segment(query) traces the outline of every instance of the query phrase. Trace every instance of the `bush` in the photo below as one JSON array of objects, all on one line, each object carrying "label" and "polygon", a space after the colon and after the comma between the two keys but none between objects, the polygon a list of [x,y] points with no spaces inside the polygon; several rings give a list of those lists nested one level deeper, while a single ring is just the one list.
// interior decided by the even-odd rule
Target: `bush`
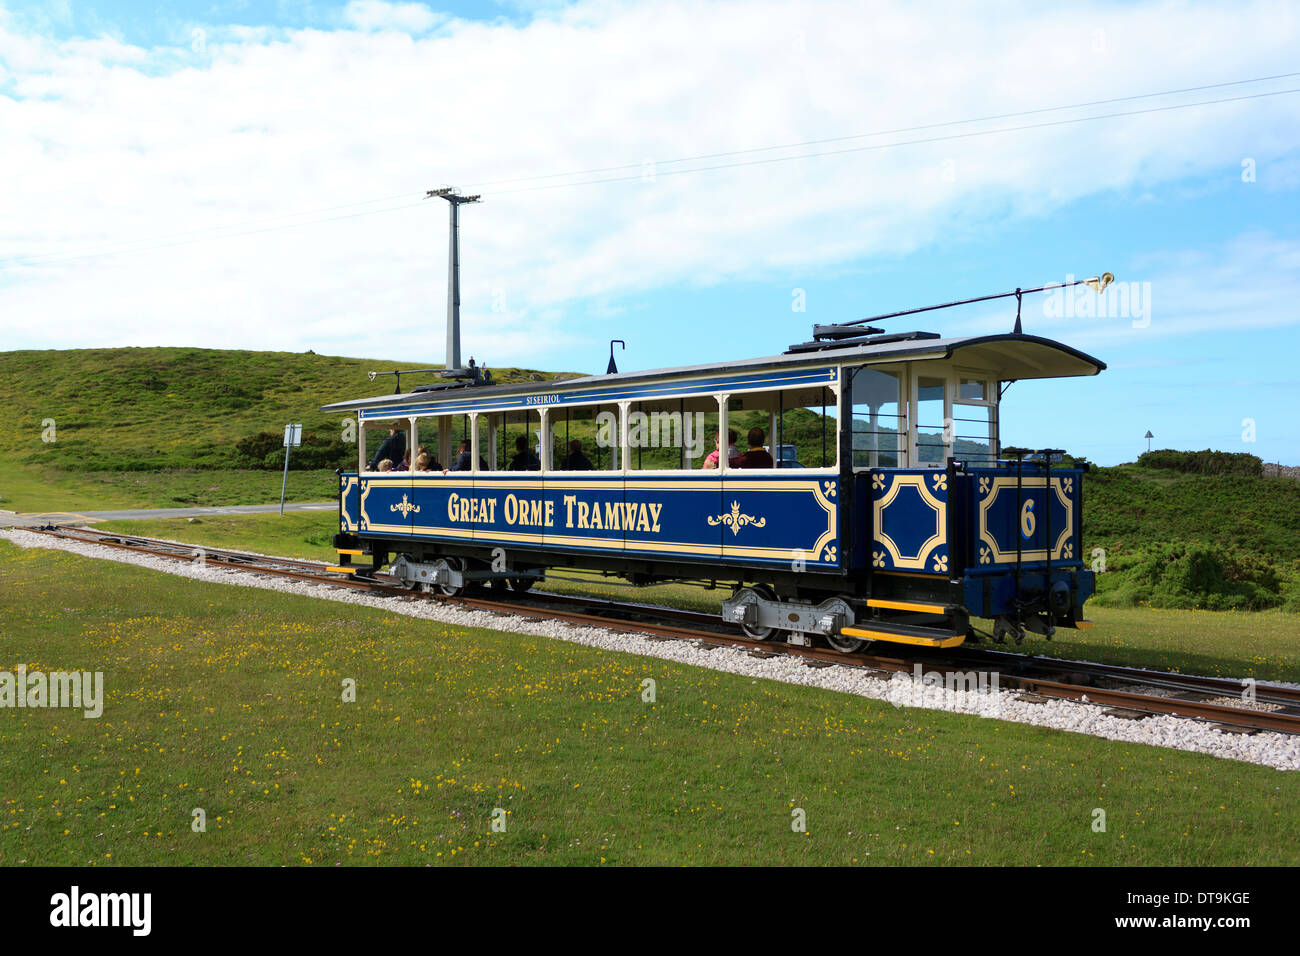
[{"label": "bush", "polygon": [[1213,546],[1197,542],[1165,542],[1144,547],[1133,554],[1113,556],[1110,570],[1099,578],[1099,603],[1123,606],[1148,605],[1165,608],[1220,610],[1261,610],[1284,604],[1283,579],[1273,564],[1258,555],[1235,548]]},{"label": "bush", "polygon": [[[301,446],[294,448],[290,456],[290,470],[333,469],[355,464],[356,446],[346,444],[339,438],[323,436],[317,433],[304,432]],[[239,460],[239,466],[256,469],[279,470],[284,468],[283,432],[262,432],[245,438],[236,443],[235,452]]]},{"label": "bush", "polygon": [[1208,449],[1196,452],[1163,449],[1144,453],[1138,457],[1137,466],[1154,469],[1166,469],[1184,473],[1215,475],[1261,476],[1263,472],[1263,461],[1256,456],[1245,453],[1227,453]]}]

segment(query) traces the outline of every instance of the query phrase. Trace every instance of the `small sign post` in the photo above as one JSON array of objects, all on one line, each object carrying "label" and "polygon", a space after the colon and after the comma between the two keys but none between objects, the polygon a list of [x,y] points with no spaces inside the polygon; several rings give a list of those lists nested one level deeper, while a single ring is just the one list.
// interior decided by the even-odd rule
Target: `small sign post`
[{"label": "small sign post", "polygon": [[301,445],[301,424],[288,424],[285,428],[284,438],[285,458],[284,475],[282,481],[282,490],[280,506],[280,515],[284,514],[284,503],[287,484],[287,474],[289,466],[290,449]]}]

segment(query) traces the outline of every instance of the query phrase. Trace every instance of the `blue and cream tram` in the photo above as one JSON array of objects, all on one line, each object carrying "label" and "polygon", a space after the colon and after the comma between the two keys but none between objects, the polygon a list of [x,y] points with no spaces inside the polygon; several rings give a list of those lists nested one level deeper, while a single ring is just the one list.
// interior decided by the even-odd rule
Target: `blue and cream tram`
[{"label": "blue and cream tram", "polygon": [[[818,635],[845,652],[875,640],[948,648],[971,636],[970,618],[992,618],[997,638],[1081,626],[1094,578],[1081,562],[1082,473],[1051,465],[1051,453],[1010,461],[1000,455],[998,410],[1003,382],[1098,374],[1104,363],[1058,342],[1020,332],[945,339],[932,333],[860,334],[822,336],[775,356],[715,364],[504,385],[473,378],[325,406],[359,418],[358,471],[340,475],[338,548],[343,566],[372,573],[386,565],[403,581],[453,594],[491,582],[523,590],[554,568],[584,569],[618,575],[640,585],[673,580],[734,585],[722,613],[751,636],[810,642]],[[412,455],[422,446],[436,462],[449,466],[466,440],[465,471],[370,471],[365,426],[401,429]],[[742,453],[751,432],[773,451],[794,445],[796,462],[779,453],[770,467],[743,467],[722,445],[734,430]],[[536,470],[508,470],[517,447],[529,452]]]}]

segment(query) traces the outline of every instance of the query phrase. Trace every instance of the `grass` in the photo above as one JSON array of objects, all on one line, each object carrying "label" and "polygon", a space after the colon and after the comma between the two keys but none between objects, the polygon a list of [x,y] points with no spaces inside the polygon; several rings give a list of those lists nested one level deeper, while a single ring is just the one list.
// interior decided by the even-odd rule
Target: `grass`
[{"label": "grass", "polygon": [[[275,503],[279,498],[282,474],[272,471],[244,469],[186,469],[133,472],[77,472],[0,462],[0,508],[25,513],[238,505]],[[286,502],[330,501],[337,499],[337,476],[331,470],[291,471],[286,484]]]},{"label": "grass", "polygon": [[[148,570],[0,543],[0,668],[103,670],[107,699],[101,719],[51,709],[0,710],[0,865],[347,864],[892,864],[1295,865],[1300,859],[1292,837],[1300,823],[1296,776],[1207,757],[962,716],[892,707],[880,702],[534,638],[457,628],[333,602],[174,578]],[[343,679],[356,679],[357,703],[340,700]],[[191,813],[206,810],[207,832],[191,832]],[[1092,832],[1094,808],[1107,811],[1107,832]],[[645,678],[657,681],[657,702],[640,699]],[[490,830],[495,808],[506,811],[506,833]],[[806,812],[807,833],[790,828],[795,809]]]},{"label": "grass", "polygon": [[[1052,642],[1031,636],[1019,650],[1047,655],[1208,675],[1300,682],[1300,616],[1279,611],[1251,612],[1113,608],[1089,604],[1087,613],[1097,626],[1089,631],[1060,630]],[[316,560],[332,560],[331,539],[338,517],[330,511],[294,514],[203,517],[194,523],[178,519],[100,523],[97,528],[179,540],[198,545],[235,548]],[[545,584],[548,590],[646,602],[716,613],[728,591],[678,585],[632,588],[617,579],[563,570],[557,574],[582,581],[552,579]],[[983,629],[992,632],[992,622],[982,622]]]}]

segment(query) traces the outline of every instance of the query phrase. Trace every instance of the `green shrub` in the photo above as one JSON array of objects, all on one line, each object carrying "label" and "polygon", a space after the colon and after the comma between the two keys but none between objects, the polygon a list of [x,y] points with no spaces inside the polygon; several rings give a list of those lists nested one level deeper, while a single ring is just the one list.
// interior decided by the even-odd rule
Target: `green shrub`
[{"label": "green shrub", "polygon": [[1256,456],[1244,453],[1228,453],[1209,449],[1194,452],[1163,449],[1140,454],[1137,462],[1138,466],[1153,469],[1166,469],[1184,473],[1219,475],[1261,476],[1263,472],[1263,461]]},{"label": "green shrub", "polygon": [[1300,599],[1300,594],[1283,596],[1283,577],[1272,563],[1257,554],[1230,547],[1214,546],[1199,542],[1161,542],[1141,548],[1133,554],[1111,556],[1108,572],[1099,576],[1098,603],[1119,606],[1148,605],[1165,608],[1219,610],[1262,610]]}]

